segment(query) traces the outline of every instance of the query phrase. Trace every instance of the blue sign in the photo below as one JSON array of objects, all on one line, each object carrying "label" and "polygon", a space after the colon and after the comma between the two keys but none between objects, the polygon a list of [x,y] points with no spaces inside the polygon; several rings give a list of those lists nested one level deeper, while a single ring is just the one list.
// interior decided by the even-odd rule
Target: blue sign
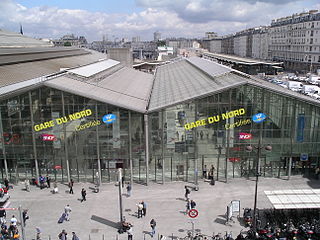
[{"label": "blue sign", "polygon": [[306,153],[301,153],[300,158],[301,161],[308,161],[308,154]]},{"label": "blue sign", "polygon": [[303,142],[304,140],[304,136],[305,120],[305,115],[303,114],[299,114],[297,120],[297,126],[296,141],[299,142]]},{"label": "blue sign", "polygon": [[252,118],[253,122],[258,123],[259,123],[263,122],[266,118],[267,116],[263,113],[259,113],[252,116]]},{"label": "blue sign", "polygon": [[112,123],[116,121],[116,115],[112,114],[106,114],[108,115],[104,115],[102,119],[103,122],[107,124],[108,124]]}]

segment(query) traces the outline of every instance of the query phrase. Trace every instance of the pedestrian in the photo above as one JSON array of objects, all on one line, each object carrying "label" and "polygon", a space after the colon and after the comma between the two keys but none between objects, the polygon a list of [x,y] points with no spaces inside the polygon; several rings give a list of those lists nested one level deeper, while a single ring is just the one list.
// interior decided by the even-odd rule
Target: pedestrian
[{"label": "pedestrian", "polygon": [[131,185],[129,181],[126,188],[127,190],[127,197],[130,197],[131,195],[132,186]]},{"label": "pedestrian", "polygon": [[190,203],[191,210],[192,208],[193,210],[196,206],[196,205],[195,201],[191,200]]},{"label": "pedestrian", "polygon": [[210,180],[214,179],[214,173],[215,169],[213,165],[211,165],[211,168],[209,174],[209,179],[212,179]]},{"label": "pedestrian", "polygon": [[125,178],[123,175],[121,179],[122,188],[124,188]]},{"label": "pedestrian", "polygon": [[50,188],[50,185],[51,179],[48,175],[46,176],[47,188]]},{"label": "pedestrian", "polygon": [[24,209],[22,215],[23,219],[23,223],[25,227],[26,225],[26,220],[29,219],[29,216],[27,215],[28,211],[26,208],[25,211]]},{"label": "pedestrian", "polygon": [[55,180],[53,187],[52,193],[54,194],[58,193],[58,188],[57,183]]},{"label": "pedestrian", "polygon": [[143,210],[142,208],[143,214],[143,216],[146,216],[147,206],[147,204],[143,201],[142,200]]},{"label": "pedestrian", "polygon": [[96,185],[99,186],[100,186],[100,180],[99,173],[97,170],[96,175]]},{"label": "pedestrian", "polygon": [[65,220],[68,221],[70,220],[70,214],[72,210],[70,206],[68,205],[70,204],[67,204],[64,210],[64,211],[66,215]]},{"label": "pedestrian", "polygon": [[14,215],[13,215],[10,221],[11,223],[11,225],[16,226],[17,224],[17,220]]},{"label": "pedestrian", "polygon": [[40,174],[39,181],[40,185],[40,189],[43,189],[44,188],[44,184],[45,180],[43,176],[41,175]]},{"label": "pedestrian", "polygon": [[81,202],[86,201],[86,191],[83,187],[81,191],[81,195],[82,197]]},{"label": "pedestrian", "polygon": [[41,232],[42,232],[40,228],[38,227],[36,227],[36,240],[41,240]]},{"label": "pedestrian", "polygon": [[74,194],[73,187],[74,184],[73,179],[71,179],[68,185],[69,187],[69,194]]},{"label": "pedestrian", "polygon": [[203,170],[203,178],[206,179],[207,177],[207,165],[204,165]]},{"label": "pedestrian", "polygon": [[72,240],[79,240],[79,238],[74,231],[73,233],[72,231]]},{"label": "pedestrian", "polygon": [[186,215],[188,213],[191,208],[191,203],[190,199],[187,200],[186,209]]},{"label": "pedestrian", "polygon": [[129,227],[126,231],[128,235],[128,240],[133,240],[133,225],[129,224]]},{"label": "pedestrian", "polygon": [[9,182],[7,178],[4,179],[4,184],[7,190],[9,190]]},{"label": "pedestrian", "polygon": [[2,208],[0,211],[0,225],[7,223],[6,222],[6,213],[5,209]]},{"label": "pedestrian", "polygon": [[67,232],[64,230],[62,230],[62,231],[58,236],[60,240],[67,240]]},{"label": "pedestrian", "polygon": [[319,178],[320,170],[319,165],[315,170],[316,179],[319,180]]},{"label": "pedestrian", "polygon": [[186,202],[189,198],[190,190],[186,185],[185,187],[185,194]]},{"label": "pedestrian", "polygon": [[138,218],[142,218],[143,206],[143,205],[140,201],[137,205],[138,209]]},{"label": "pedestrian", "polygon": [[150,221],[151,230],[152,230],[150,234],[151,234],[151,236],[152,238],[155,234],[156,221],[153,219]]}]

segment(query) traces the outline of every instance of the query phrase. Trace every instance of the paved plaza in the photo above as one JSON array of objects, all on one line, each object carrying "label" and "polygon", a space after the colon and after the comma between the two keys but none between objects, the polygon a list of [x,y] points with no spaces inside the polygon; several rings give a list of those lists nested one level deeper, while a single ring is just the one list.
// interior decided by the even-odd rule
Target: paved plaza
[{"label": "paved plaza", "polygon": [[[20,205],[25,209],[29,209],[30,218],[27,222],[26,231],[26,240],[35,239],[36,227],[42,228],[42,239],[58,239],[59,232],[64,228],[68,233],[69,240],[72,236],[71,232],[75,231],[81,240],[92,240],[127,239],[127,234],[118,234],[114,224],[119,221],[119,211],[118,188],[113,184],[103,184],[99,193],[93,193],[91,189],[94,185],[87,183],[75,183],[74,195],[69,194],[67,185],[58,184],[59,194],[52,194],[49,189],[41,189],[31,186],[31,192],[24,191],[24,186],[21,182],[11,190],[10,207],[16,207]],[[133,224],[134,239],[151,239],[149,221],[153,218],[157,221],[156,234],[166,235],[168,239],[186,236],[187,231],[191,229],[192,225],[189,217],[185,214],[184,185],[193,185],[183,182],[174,182],[163,185],[152,183],[148,186],[134,184],[131,197],[123,196],[124,214],[127,220]],[[253,207],[255,179],[232,179],[227,183],[217,181],[214,187],[203,181],[199,181],[200,191],[191,191],[190,198],[194,200],[197,204],[196,208],[199,212],[199,216],[194,221],[196,230],[208,235],[219,232],[232,231],[235,237],[243,227],[237,219],[228,226],[225,218],[226,208],[231,200],[241,200],[241,209],[245,207]],[[282,179],[260,178],[259,183],[258,208],[270,208],[271,204],[265,195],[263,190],[290,189],[301,189],[320,188],[320,182],[312,179],[300,177],[291,177],[290,181]],[[147,216],[139,220],[136,216],[138,202],[144,200],[147,204]],[[68,203],[72,209],[70,221],[59,224],[57,222]],[[83,187],[87,189],[87,201],[80,203],[81,196],[80,192]],[[18,212],[7,211],[7,219],[13,214],[18,215]]]}]

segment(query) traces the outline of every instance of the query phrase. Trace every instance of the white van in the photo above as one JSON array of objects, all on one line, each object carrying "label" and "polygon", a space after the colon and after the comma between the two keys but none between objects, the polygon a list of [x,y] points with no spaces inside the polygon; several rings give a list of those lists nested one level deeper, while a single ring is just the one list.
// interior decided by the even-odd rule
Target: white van
[{"label": "white van", "polygon": [[301,82],[293,81],[289,81],[285,84],[287,84],[288,88],[289,89],[293,91],[297,91],[297,92],[302,90],[303,84]]},{"label": "white van", "polygon": [[308,82],[312,84],[316,85],[320,84],[320,77],[318,76],[311,75],[310,77],[309,75],[309,79]]},{"label": "white van", "polygon": [[303,85],[302,89],[302,93],[308,95],[316,93],[319,93],[320,92],[320,88],[318,86],[312,85]]}]

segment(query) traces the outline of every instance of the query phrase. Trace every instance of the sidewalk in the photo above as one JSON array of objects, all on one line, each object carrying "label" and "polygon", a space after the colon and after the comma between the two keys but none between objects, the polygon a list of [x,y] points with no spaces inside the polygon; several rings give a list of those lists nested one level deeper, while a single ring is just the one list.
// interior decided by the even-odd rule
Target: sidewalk
[{"label": "sidewalk", "polygon": [[[72,236],[71,231],[75,231],[81,240],[115,240],[117,235],[119,240],[127,239],[127,233],[118,235],[115,225],[120,220],[119,213],[118,188],[114,184],[103,184],[99,193],[94,193],[89,188],[92,184],[75,183],[74,189],[75,195],[70,195],[67,191],[69,187],[59,184],[59,194],[52,194],[49,189],[40,189],[32,186],[30,192],[25,192],[23,184],[17,185],[10,192],[10,207],[17,207],[21,204],[23,209],[28,209],[30,218],[27,222],[26,231],[27,240],[35,239],[36,233],[36,227],[40,227],[42,231],[42,240],[57,239],[62,229],[67,230],[69,240]],[[135,240],[152,239],[148,233],[151,229],[149,223],[153,217],[157,222],[156,233],[167,236],[182,237],[186,236],[188,230],[192,228],[191,219],[185,214],[186,204],[184,200],[184,186],[190,184],[183,182],[174,182],[163,185],[152,183],[148,186],[133,184],[131,197],[123,196],[123,208],[126,219],[134,225],[133,232]],[[196,208],[199,212],[199,216],[194,221],[196,231],[209,235],[232,231],[234,238],[244,228],[237,219],[230,225],[225,225],[225,215],[227,206],[231,200],[241,200],[241,210],[245,207],[253,207],[255,183],[254,179],[231,179],[228,183],[216,182],[216,186],[210,186],[208,182],[199,181],[200,190],[191,192],[190,196],[197,204]],[[301,189],[320,188],[320,181],[311,180],[300,177],[292,177],[291,181],[271,178],[259,178],[258,208],[270,208],[271,204],[264,194],[263,190],[290,189]],[[136,216],[137,208],[136,204],[143,199],[147,204],[147,216],[139,220]],[[58,224],[57,222],[68,203],[72,209],[69,222]],[[87,202],[79,202],[81,196],[80,192],[83,187],[87,189]],[[13,212],[7,211],[7,221],[11,218]],[[15,216],[19,214],[14,211]]]}]

